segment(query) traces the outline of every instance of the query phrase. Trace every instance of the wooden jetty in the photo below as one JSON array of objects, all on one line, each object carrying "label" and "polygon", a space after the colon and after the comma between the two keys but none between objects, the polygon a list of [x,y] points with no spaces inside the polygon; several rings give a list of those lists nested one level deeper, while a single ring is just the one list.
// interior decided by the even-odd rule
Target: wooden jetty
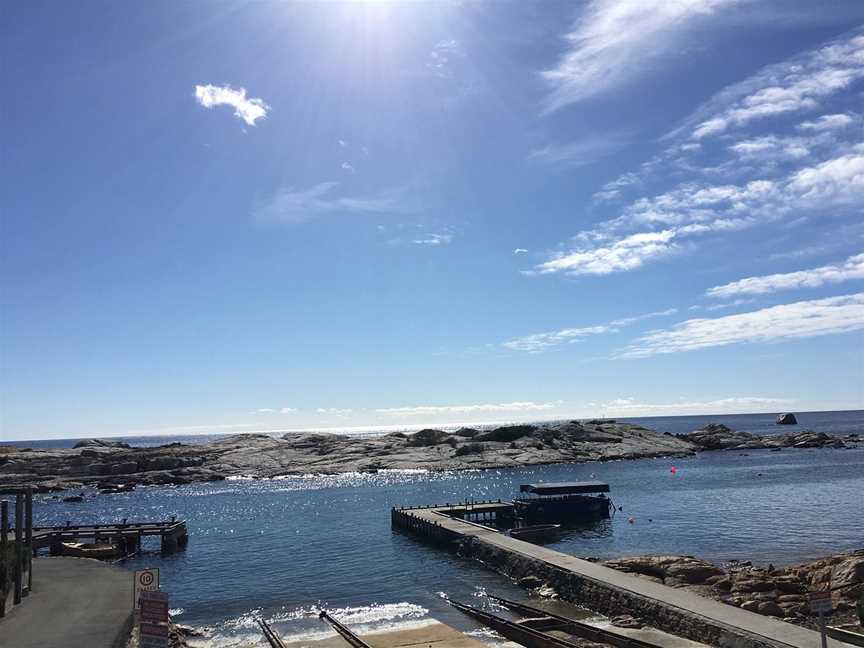
[{"label": "wooden jetty", "polygon": [[[761,615],[680,589],[657,583],[592,562],[507,536],[488,526],[452,517],[450,505],[431,507],[393,508],[390,519],[394,528],[458,551],[462,556],[474,559],[515,579],[530,575],[549,583],[567,599],[593,610],[611,616],[626,611],[661,630],[699,642],[724,648],[809,648],[820,645],[820,633],[777,619]],[[847,643],[829,638],[827,648],[849,647]]]},{"label": "wooden jetty", "polygon": [[166,552],[173,552],[183,549],[188,543],[188,533],[185,521],[172,518],[170,520],[153,522],[128,522],[124,520],[118,523],[87,525],[73,525],[69,524],[58,526],[32,527],[32,547],[34,552],[46,547],[54,554],[60,553],[62,543],[84,540],[91,540],[95,543],[112,543],[120,546],[125,555],[140,551],[141,538],[157,536],[161,538],[161,551]]}]

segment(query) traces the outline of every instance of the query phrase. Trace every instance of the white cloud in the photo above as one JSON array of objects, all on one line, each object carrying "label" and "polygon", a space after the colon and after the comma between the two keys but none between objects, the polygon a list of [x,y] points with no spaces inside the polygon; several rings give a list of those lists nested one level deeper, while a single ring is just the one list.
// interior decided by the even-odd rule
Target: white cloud
[{"label": "white cloud", "polygon": [[[685,239],[697,236],[736,231],[779,220],[791,214],[805,215],[811,211],[825,216],[826,208],[847,209],[864,204],[864,145],[840,147],[852,151],[790,172],[783,178],[753,180],[740,184],[710,184],[702,182],[689,182],[655,196],[639,198],[622,209],[620,215],[576,236],[577,246],[568,252],[557,253],[527,273],[535,274],[601,275],[638,269],[648,262],[669,256],[680,250]],[[664,228],[621,235],[620,230]]]},{"label": "white cloud", "polygon": [[361,214],[412,213],[415,209],[401,190],[390,190],[376,194],[361,196],[338,195],[339,182],[329,181],[301,190],[286,188],[277,191],[269,203],[257,210],[256,216],[264,220],[295,224],[304,222],[324,215],[343,213]]},{"label": "white cloud", "polygon": [[316,408],[315,412],[318,414],[322,414],[339,416],[343,416],[353,412],[352,408],[346,409],[335,408],[331,407],[332,408]]},{"label": "white cloud", "polygon": [[857,33],[834,41],[825,46],[788,61],[767,67],[749,79],[723,91],[698,112],[691,136],[696,139],[707,138],[747,124],[753,121],[790,113],[815,110],[830,96],[848,88],[854,82],[864,77],[864,35]]},{"label": "white cloud", "polygon": [[739,0],[644,0],[625,2],[613,0],[592,0],[576,21],[571,32],[566,35],[568,49],[554,68],[541,74],[552,85],[552,91],[546,102],[546,111],[552,111],[617,87],[650,70],[661,58],[681,53],[683,40],[689,30],[722,9],[739,3]]},{"label": "white cloud", "polygon": [[686,414],[719,414],[739,412],[744,413],[759,411],[774,411],[779,407],[784,407],[794,403],[792,399],[764,397],[732,397],[703,401],[689,401],[683,398],[677,402],[659,404],[653,403],[642,403],[631,397],[614,399],[598,406],[604,410],[604,416],[642,416]]},{"label": "white cloud", "polygon": [[195,97],[199,104],[206,108],[211,108],[221,105],[228,105],[235,109],[234,115],[250,126],[255,126],[257,120],[266,117],[270,107],[262,99],[247,97],[245,88],[233,89],[229,86],[216,86],[210,84],[206,85],[195,85]]},{"label": "white cloud", "polygon": [[356,169],[353,165],[348,162],[344,162],[341,164],[341,168],[349,173],[354,173]]},{"label": "white cloud", "polygon": [[813,121],[807,121],[800,124],[798,128],[811,131],[825,131],[841,129],[845,128],[853,123],[854,119],[850,115],[842,114],[834,114],[824,115]]},{"label": "white cloud", "polygon": [[845,262],[839,264],[827,265],[802,271],[750,277],[723,285],[710,288],[706,292],[707,296],[719,298],[726,298],[737,295],[751,295],[771,293],[776,291],[800,288],[813,288],[828,284],[839,283],[856,279],[864,279],[864,253],[847,258]]},{"label": "white cloud", "polygon": [[842,333],[864,329],[864,293],[847,295],[775,306],[746,313],[730,315],[714,319],[693,319],[682,322],[669,329],[652,332],[639,338],[621,353],[620,357],[638,358],[734,344],[779,341]]},{"label": "white cloud", "polygon": [[667,310],[649,313],[631,317],[618,319],[604,324],[588,327],[563,329],[558,331],[528,335],[505,342],[501,345],[512,350],[539,353],[551,347],[566,343],[576,343],[589,336],[618,332],[621,328],[646,319],[670,315],[676,313],[678,309],[672,308]]},{"label": "white cloud", "polygon": [[295,408],[287,407],[283,407],[278,409],[272,408],[259,408],[251,413],[258,414],[276,414],[274,413],[286,414],[293,413],[299,411]]},{"label": "white cloud", "polygon": [[772,135],[743,140],[731,145],[730,149],[743,159],[770,160],[788,159],[793,160],[809,157],[811,148],[815,145],[812,139],[799,137],[791,138],[783,138]]},{"label": "white cloud", "polygon": [[553,409],[561,405],[561,401],[541,403],[528,402],[516,402],[493,404],[455,405],[441,406],[418,406],[375,409],[376,413],[397,417],[422,416],[445,414],[497,413],[507,413],[541,411]]},{"label": "white cloud", "polygon": [[843,204],[859,205],[864,204],[864,150],[822,162],[816,166],[796,171],[786,188],[814,205],[820,206]]},{"label": "white cloud", "polygon": [[657,232],[644,232],[631,235],[606,245],[578,248],[569,252],[555,255],[549,260],[536,266],[530,273],[535,274],[546,274],[562,272],[571,275],[603,275],[616,272],[633,270],[642,266],[646,261],[671,255],[679,248],[673,240],[677,235],[673,229]]},{"label": "white cloud", "polygon": [[453,239],[453,234],[449,233],[430,233],[424,234],[421,238],[412,240],[412,242],[417,245],[430,246],[439,246],[449,244]]},{"label": "white cloud", "polygon": [[528,250],[524,248],[516,248],[512,251],[514,255],[524,254],[528,252]]}]

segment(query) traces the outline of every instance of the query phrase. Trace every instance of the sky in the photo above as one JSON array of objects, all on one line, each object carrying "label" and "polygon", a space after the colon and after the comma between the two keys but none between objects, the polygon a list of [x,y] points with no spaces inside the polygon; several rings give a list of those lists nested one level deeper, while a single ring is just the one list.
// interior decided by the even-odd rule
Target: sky
[{"label": "sky", "polygon": [[4,2],[0,8],[0,209],[0,440],[512,421],[582,417],[862,409],[864,399],[864,5],[843,0],[830,4],[744,0],[588,0],[584,2],[172,2]]}]

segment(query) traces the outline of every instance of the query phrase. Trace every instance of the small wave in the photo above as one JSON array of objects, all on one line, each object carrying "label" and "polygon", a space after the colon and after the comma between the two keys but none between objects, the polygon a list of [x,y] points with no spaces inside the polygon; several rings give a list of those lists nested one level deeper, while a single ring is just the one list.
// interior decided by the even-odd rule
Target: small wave
[{"label": "small wave", "polygon": [[180,616],[185,613],[185,609],[183,608],[171,608],[173,609],[169,609],[169,616],[173,618],[179,617]]}]

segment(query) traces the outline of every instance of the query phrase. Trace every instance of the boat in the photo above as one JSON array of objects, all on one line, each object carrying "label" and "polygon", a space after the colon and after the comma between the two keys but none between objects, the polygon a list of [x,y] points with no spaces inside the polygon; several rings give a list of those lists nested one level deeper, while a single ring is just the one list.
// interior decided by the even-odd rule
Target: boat
[{"label": "boat", "polygon": [[528,495],[514,499],[516,517],[525,527],[544,524],[561,524],[610,518],[611,500],[605,494],[611,490],[607,483],[596,481],[584,482],[571,482],[527,484],[520,485],[520,492]]},{"label": "boat", "polygon": [[90,544],[78,542],[63,542],[61,545],[61,555],[67,556],[100,559],[111,559],[118,558],[122,556],[120,549],[115,545],[106,543]]},{"label": "boat", "polygon": [[540,524],[514,528],[510,530],[510,536],[516,539],[534,543],[539,543],[553,541],[559,537],[561,528],[561,524]]}]

